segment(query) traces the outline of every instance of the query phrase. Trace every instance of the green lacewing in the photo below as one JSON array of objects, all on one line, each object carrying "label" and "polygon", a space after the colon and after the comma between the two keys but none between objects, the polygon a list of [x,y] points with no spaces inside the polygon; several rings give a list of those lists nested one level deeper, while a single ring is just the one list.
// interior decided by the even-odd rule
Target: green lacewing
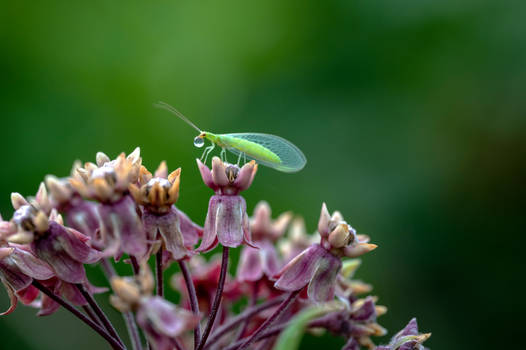
[{"label": "green lacewing", "polygon": [[210,141],[211,145],[206,147],[201,158],[205,163],[209,153],[213,150],[216,145],[222,148],[221,154],[221,158],[225,160],[227,150],[238,156],[238,164],[242,159],[252,159],[261,164],[275,169],[282,172],[291,173],[300,171],[306,165],[306,158],[300,149],[290,142],[279,136],[261,133],[240,133],[216,134],[206,131],[200,129],[181,113],[171,106],[163,102],[159,102],[155,106],[168,110],[177,116],[200,133],[194,140],[195,147],[203,147],[205,138]]}]

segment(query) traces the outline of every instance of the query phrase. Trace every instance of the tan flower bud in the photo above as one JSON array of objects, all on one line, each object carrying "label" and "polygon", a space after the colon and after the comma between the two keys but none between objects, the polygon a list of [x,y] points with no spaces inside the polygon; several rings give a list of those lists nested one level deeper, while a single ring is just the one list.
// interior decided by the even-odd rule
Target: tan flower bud
[{"label": "tan flower bud", "polygon": [[386,306],[380,305],[375,305],[375,311],[377,316],[381,316],[387,313],[388,309]]},{"label": "tan flower bud", "polygon": [[365,283],[361,281],[351,281],[350,283],[350,287],[353,293],[357,295],[361,295],[364,294],[369,293],[373,290],[373,286],[370,284]]},{"label": "tan flower bud", "polygon": [[342,248],[346,246],[347,245],[350,238],[348,225],[345,223],[340,223],[329,235],[328,240],[332,247],[335,248]]},{"label": "tan flower bud", "polygon": [[71,197],[72,193],[71,189],[63,182],[56,177],[52,175],[47,175],[45,178],[45,182],[54,200],[60,203],[64,203],[68,201]]},{"label": "tan flower bud", "polygon": [[345,256],[352,258],[355,258],[365,254],[377,248],[377,244],[364,243],[360,243],[358,244],[353,246],[349,246],[345,248],[345,253],[344,251]]},{"label": "tan flower bud", "polygon": [[131,309],[130,305],[126,303],[116,295],[110,295],[110,304],[119,311],[123,313],[129,312]]},{"label": "tan flower bud", "polygon": [[100,167],[104,165],[106,163],[110,162],[110,158],[104,153],[102,152],[98,152],[96,155],[96,163],[98,167]]},{"label": "tan flower bud", "polygon": [[18,193],[15,192],[11,194],[11,200],[13,208],[16,210],[25,205],[29,204],[25,198],[19,193]]},{"label": "tan flower bud", "polygon": [[134,305],[138,303],[140,299],[141,295],[140,290],[136,283],[129,279],[117,277],[113,277],[111,280],[111,286],[116,295],[120,299],[123,304]]},{"label": "tan flower bud", "polygon": [[157,177],[163,178],[167,178],[168,174],[168,170],[167,166],[166,161],[162,161],[156,170],[154,176]]},{"label": "tan flower bud", "polygon": [[33,222],[35,226],[35,231],[41,233],[42,233],[48,230],[49,226],[49,222],[48,218],[44,212],[42,211],[38,211],[33,221]]},{"label": "tan flower bud", "polygon": [[22,231],[7,237],[7,241],[12,243],[21,244],[28,244],[32,242],[34,238],[34,236],[32,232]]},{"label": "tan flower bud", "polygon": [[150,268],[146,261],[141,264],[141,265],[139,273],[137,277],[137,281],[140,287],[142,296],[143,295],[151,295],[153,292],[155,286],[155,282]]}]

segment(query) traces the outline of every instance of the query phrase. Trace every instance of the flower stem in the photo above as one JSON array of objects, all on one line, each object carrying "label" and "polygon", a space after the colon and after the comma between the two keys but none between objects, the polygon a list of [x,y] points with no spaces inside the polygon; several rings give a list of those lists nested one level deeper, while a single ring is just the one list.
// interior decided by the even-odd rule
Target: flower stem
[{"label": "flower stem", "polygon": [[163,257],[163,250],[162,246],[161,246],[156,254],[156,269],[155,267],[156,275],[156,294],[159,296],[163,297],[164,293],[163,276],[163,266],[162,261]]},{"label": "flower stem", "polygon": [[[210,336],[208,344],[215,344],[220,338],[231,330],[240,323],[246,320],[263,311],[280,304],[284,300],[280,297],[277,297],[254,307],[246,309],[244,312],[233,318],[232,318],[224,324],[217,328],[211,336]],[[208,347],[206,345],[205,349]]]},{"label": "flower stem", "polygon": [[221,269],[217,290],[212,306],[211,313],[210,311],[209,319],[200,342],[196,350],[202,350],[210,333],[216,318],[221,302],[225,280],[226,278],[228,266],[229,247],[223,246]]},{"label": "flower stem", "polygon": [[[192,279],[187,265],[185,261],[181,260],[182,261],[178,261],[180,268],[184,278],[188,293],[192,312],[196,315],[199,315],[199,307],[196,293],[194,284]],[[201,337],[200,323],[197,323],[196,327],[194,330],[194,349],[199,345],[199,341]]]},{"label": "flower stem", "polygon": [[92,310],[88,305],[83,305],[82,308],[90,319],[96,323],[100,325],[102,325],[101,324],[94,312]]},{"label": "flower stem", "polygon": [[136,257],[134,256],[130,256],[130,260],[132,267],[132,268],[134,275],[138,275],[139,273],[140,267]]},{"label": "flower stem", "polygon": [[267,318],[264,323],[260,325],[258,329],[236,349],[238,350],[242,350],[246,348],[254,342],[259,334],[263,331],[282,315],[293,301],[297,298],[298,295],[301,290],[299,290],[290,293],[288,297],[282,302],[272,315]]},{"label": "flower stem", "polygon": [[104,326],[104,327],[112,337],[116,339],[121,345],[124,344],[113,326],[110,321],[102,310],[97,303],[93,297],[85,288],[83,284],[76,284],[77,289],[79,290],[90,306]]},{"label": "flower stem", "polygon": [[[261,340],[267,338],[278,335],[281,332],[285,329],[288,324],[283,324],[285,325],[281,325],[270,328],[260,333],[254,340],[256,342]],[[239,347],[246,340],[242,339],[221,350],[235,350],[239,349]]]},{"label": "flower stem", "polygon": [[[270,338],[276,336],[288,327],[291,323],[288,321],[269,328],[262,332],[256,337],[255,342],[265,339],[269,341],[273,340]],[[240,345],[245,341],[243,339],[234,343],[227,347],[221,350],[237,350]],[[307,327],[310,328],[314,328],[325,327],[325,322],[322,323],[316,320],[309,323]],[[269,345],[266,343],[261,344],[260,348],[266,349],[265,345]]]},{"label": "flower stem", "polygon": [[[259,287],[259,281],[255,281],[252,285],[252,293],[250,303],[250,307],[254,307],[257,304]],[[240,340],[248,327],[250,319],[251,318],[246,318],[235,339]]]},{"label": "flower stem", "polygon": [[60,297],[55,294],[50,290],[39,282],[33,279],[32,285],[34,286],[53,300],[59,304],[89,326],[107,340],[113,349],[118,350],[125,350],[125,347],[119,343],[117,339],[108,334],[104,329],[94,322],[81,312]]},{"label": "flower stem", "polygon": [[[142,350],[142,343],[140,339],[139,333],[135,319],[133,313],[130,311],[123,313],[123,315],[131,343],[134,350]],[[111,262],[106,258],[101,260],[101,266],[108,281],[110,281],[113,277],[117,276],[115,269]]]},{"label": "flower stem", "polygon": [[124,312],[123,315],[130,338],[132,345],[133,350],[142,350],[142,345],[139,334],[136,322],[134,316],[132,312]]},{"label": "flower stem", "polygon": [[110,282],[113,277],[118,275],[116,271],[110,260],[106,258],[100,260],[101,264],[101,266],[105,275],[106,279]]}]

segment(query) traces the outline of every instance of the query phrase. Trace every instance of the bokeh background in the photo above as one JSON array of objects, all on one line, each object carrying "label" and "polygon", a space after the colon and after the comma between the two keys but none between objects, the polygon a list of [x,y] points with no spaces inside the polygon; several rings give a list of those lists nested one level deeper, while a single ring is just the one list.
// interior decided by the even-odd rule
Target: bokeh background
[{"label": "bokeh background", "polygon": [[[524,297],[520,282],[524,277],[523,248],[526,136],[526,29],[524,1],[445,0],[355,1],[89,1],[0,1],[0,67],[1,153],[0,211],[6,218],[12,214],[9,197],[12,190],[32,196],[45,174],[67,175],[74,160],[93,161],[98,150],[113,156],[140,145],[145,165],[154,168],[165,158],[170,168],[183,167],[180,207],[199,223],[204,220],[210,190],[203,185],[194,162],[201,152],[191,145],[195,132],[173,116],[152,106],[158,99],[173,104],[202,128],[216,132],[256,131],[282,135],[299,146],[309,159],[305,170],[292,176],[261,167],[254,184],[245,194],[250,212],[260,199],[268,200],[276,214],[288,209],[305,217],[309,230],[314,231],[322,201],[332,210],[338,209],[358,231],[370,234],[380,248],[366,256],[357,277],[373,284],[382,304],[389,306],[389,313],[378,320],[393,334],[416,315],[422,330],[434,332],[427,345],[433,349],[501,349],[523,343]],[[0,318],[1,349],[93,349],[107,346],[86,327],[63,311],[46,318],[36,318],[34,309],[19,307],[14,314]],[[301,349],[338,349],[343,344],[339,338],[306,336]],[[95,267],[88,272],[96,284],[104,284]],[[8,299],[2,288],[0,306],[7,307]],[[110,316],[119,323],[118,314],[109,309]]]}]

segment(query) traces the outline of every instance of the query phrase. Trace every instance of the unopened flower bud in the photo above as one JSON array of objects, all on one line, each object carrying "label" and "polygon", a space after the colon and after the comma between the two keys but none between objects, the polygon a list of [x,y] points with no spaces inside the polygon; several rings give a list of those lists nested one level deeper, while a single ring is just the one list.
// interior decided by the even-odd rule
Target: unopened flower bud
[{"label": "unopened flower bud", "polygon": [[66,182],[62,181],[56,177],[52,175],[46,175],[45,182],[53,199],[60,204],[68,201],[71,197],[73,192]]},{"label": "unopened flower bud", "polygon": [[387,334],[387,330],[383,327],[377,323],[372,323],[367,325],[371,332],[370,336],[375,336],[379,337],[383,336]]},{"label": "unopened flower bud", "polygon": [[326,205],[327,204],[323,203],[322,206],[320,217],[318,224],[318,230],[319,234],[323,237],[327,237],[329,233],[329,225],[331,218]]},{"label": "unopened flower bud", "polygon": [[154,289],[155,283],[152,272],[147,263],[148,262],[143,262],[141,266],[137,279],[138,285],[140,286],[141,294],[144,295],[151,295]]},{"label": "unopened flower bud", "polygon": [[328,239],[329,242],[333,248],[342,248],[346,246],[349,242],[349,239],[353,236],[349,235],[349,228],[347,224],[345,223],[341,223],[329,234]]},{"label": "unopened flower bud", "polygon": [[12,205],[15,210],[17,210],[21,207],[29,204],[23,196],[19,193],[14,192],[14,193],[11,194],[11,199]]},{"label": "unopened flower bud", "polygon": [[110,162],[111,161],[109,157],[104,153],[102,152],[98,152],[96,155],[96,162],[99,167],[101,167],[106,163]]},{"label": "unopened flower bud", "polygon": [[131,311],[131,308],[129,304],[124,302],[124,301],[117,296],[115,295],[110,295],[110,303],[114,308],[123,313],[125,313]]},{"label": "unopened flower bud", "polygon": [[422,350],[425,348],[421,344],[431,337],[431,333],[420,334],[418,331],[417,321],[414,317],[405,327],[392,338],[389,344],[377,347],[377,350],[407,350],[411,349]]},{"label": "unopened flower bud", "polygon": [[132,280],[124,278],[116,277],[111,278],[111,286],[116,295],[120,298],[122,302],[130,305],[134,305],[138,303],[140,299],[141,295],[140,290],[136,283]]},{"label": "unopened flower bud", "polygon": [[387,313],[388,309],[386,306],[382,305],[375,305],[375,311],[377,316],[381,316]]},{"label": "unopened flower bud", "polygon": [[[41,211],[39,211],[35,217],[34,221],[35,227],[35,231],[38,232],[46,232],[49,227],[49,222],[47,216]],[[59,220],[58,218],[59,223],[63,224],[63,220],[61,220],[61,216]]]},{"label": "unopened flower bud", "polygon": [[346,256],[351,258],[355,258],[365,254],[377,248],[377,244],[363,243],[359,243],[359,244],[352,246],[347,246],[344,250],[345,257]]},{"label": "unopened flower bud", "polygon": [[342,271],[342,273],[343,277],[347,278],[351,278],[361,264],[361,260],[359,259],[351,259],[343,262]]},{"label": "unopened flower bud", "polygon": [[360,295],[368,293],[372,291],[374,287],[370,284],[359,281],[351,281],[350,283],[350,287],[352,291],[355,295]]},{"label": "unopened flower bud", "polygon": [[27,244],[31,243],[34,239],[34,236],[32,232],[23,231],[14,234],[7,237],[7,241],[12,243],[21,244]]}]

